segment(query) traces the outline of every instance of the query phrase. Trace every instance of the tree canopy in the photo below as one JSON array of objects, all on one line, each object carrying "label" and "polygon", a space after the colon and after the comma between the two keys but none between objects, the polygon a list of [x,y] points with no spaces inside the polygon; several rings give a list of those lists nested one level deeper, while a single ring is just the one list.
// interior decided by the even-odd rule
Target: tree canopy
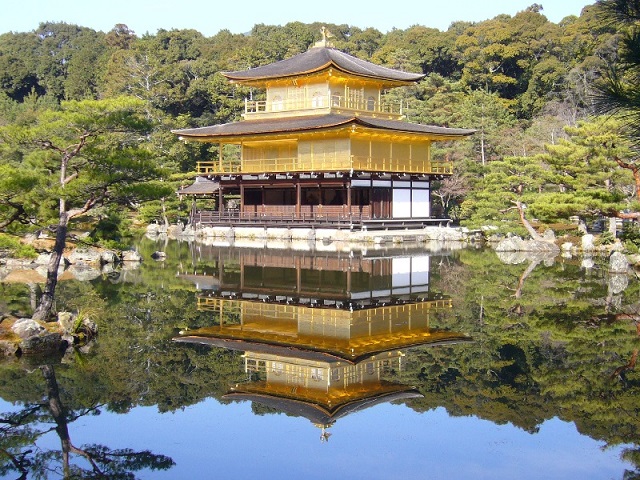
[{"label": "tree canopy", "polygon": [[58,108],[43,110],[29,123],[6,125],[0,132],[8,150],[21,160],[15,168],[17,175],[9,181],[10,193],[3,204],[6,215],[3,223],[19,220],[24,222],[30,208],[30,220],[42,227],[52,222],[55,226],[56,242],[49,266],[47,285],[36,317],[47,318],[57,282],[58,268],[65,245],[69,222],[100,207],[135,206],[138,201],[169,194],[169,188],[158,182],[163,178],[147,146],[146,136],[153,126],[145,115],[145,102],[132,98],[120,97],[106,100],[63,101]]},{"label": "tree canopy", "polygon": [[[427,77],[416,86],[390,90],[386,95],[407,105],[406,114],[409,121],[453,127],[475,128],[479,132],[466,141],[434,145],[433,155],[453,159],[457,167],[456,175],[466,186],[463,193],[434,195],[444,213],[455,212],[460,221],[469,223],[486,222],[499,216],[503,201],[491,208],[489,185],[501,191],[511,191],[511,175],[495,176],[501,165],[521,177],[534,171],[545,175],[544,185],[531,186],[530,193],[546,194],[528,203],[544,220],[585,214],[611,215],[634,206],[626,192],[635,184],[640,188],[635,159],[626,153],[618,158],[616,144],[602,149],[601,155],[616,183],[613,189],[607,176],[597,172],[592,161],[566,166],[579,176],[601,182],[591,188],[611,195],[582,204],[584,198],[567,198],[572,189],[546,174],[578,159],[582,151],[569,148],[582,121],[591,124],[593,141],[623,137],[625,129],[639,122],[600,121],[596,116],[607,111],[628,114],[634,110],[619,106],[606,111],[594,93],[609,81],[609,93],[626,94],[631,102],[634,91],[634,46],[637,38],[633,10],[624,11],[625,0],[603,0],[584,8],[580,16],[569,16],[557,24],[546,19],[542,5],[534,4],[513,16],[502,15],[477,23],[455,22],[445,31],[417,25],[388,32],[342,24],[326,24],[336,48],[391,68],[425,73]],[[124,97],[136,97],[147,121],[154,125],[146,135],[146,154],[175,179],[189,175],[198,160],[215,156],[205,144],[183,145],[169,133],[171,129],[209,125],[239,120],[246,97],[260,98],[263,92],[231,84],[219,72],[250,68],[287,58],[303,51],[320,38],[320,23],[292,22],[281,26],[257,24],[246,34],[234,34],[224,29],[209,38],[192,29],[161,30],[139,36],[123,23],[106,33],[63,22],[43,22],[32,31],[0,34],[0,124],[18,130],[26,124],[45,123],[68,102],[113,101]],[[33,217],[55,209],[50,203],[29,201],[32,168],[18,168],[45,161],[54,151],[39,150],[25,154],[4,143],[0,145],[0,164],[15,180],[0,197],[0,227],[17,229],[36,228]],[[187,207],[168,198],[168,215],[175,221],[185,214]],[[162,210],[153,204],[142,212],[147,220]],[[561,192],[563,208],[552,207]],[[125,192],[110,192],[125,201]],[[621,7],[623,16],[612,14]],[[481,207],[483,195],[488,208]],[[20,191],[26,194],[18,203]]]}]

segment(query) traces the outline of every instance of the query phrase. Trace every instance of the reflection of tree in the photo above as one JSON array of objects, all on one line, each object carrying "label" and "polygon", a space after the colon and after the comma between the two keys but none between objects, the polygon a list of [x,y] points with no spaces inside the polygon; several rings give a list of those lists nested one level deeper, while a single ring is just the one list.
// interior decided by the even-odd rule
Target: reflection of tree
[{"label": "reflection of tree", "polygon": [[[576,424],[579,431],[610,446],[629,445],[623,457],[635,464],[630,468],[636,475],[640,461],[640,444],[637,399],[640,392],[640,369],[631,363],[638,341],[640,282],[630,281],[615,311],[607,307],[608,279],[606,268],[583,269],[579,260],[558,259],[553,263],[503,263],[495,253],[487,254],[468,249],[431,260],[431,289],[452,296],[454,308],[432,315],[433,327],[468,333],[475,343],[412,349],[401,370],[395,370],[388,380],[416,386],[425,398],[409,400],[407,405],[420,412],[442,407],[453,415],[471,415],[500,424],[509,423],[534,433],[545,420],[556,417]],[[177,410],[212,396],[220,400],[230,384],[237,384],[244,360],[237,352],[206,348],[185,348],[167,341],[180,329],[217,325],[220,319],[209,312],[196,311],[193,287],[175,279],[180,260],[188,265],[192,257],[187,243],[169,242],[164,266],[144,262],[137,271],[135,283],[62,283],[60,300],[70,312],[78,308],[68,299],[91,299],[90,289],[109,300],[108,319],[100,322],[100,342],[83,360],[85,366],[56,371],[63,403],[76,409],[75,417],[97,404],[106,404],[111,411],[125,412],[138,405],[156,406],[160,412]],[[35,388],[33,375],[25,375],[9,365],[0,370],[0,396],[7,400],[32,404],[34,412],[25,407],[19,414],[30,418],[14,420],[24,428],[8,425],[9,415],[0,426],[0,478],[7,472],[20,472],[6,452],[11,454],[15,463],[33,471],[32,439],[43,433],[35,430],[35,422],[44,421],[56,428],[50,412],[37,404],[43,387]],[[24,310],[25,289],[4,284],[0,301]],[[160,247],[160,243],[147,242],[138,249],[145,259]],[[205,256],[196,260],[198,269],[216,269],[215,261]],[[270,414],[273,410],[253,403],[255,414]],[[68,399],[68,384],[74,388],[73,402]],[[17,434],[10,438],[4,434],[9,431]]]},{"label": "reflection of tree", "polygon": [[[59,388],[54,369],[51,365],[40,366],[45,381],[46,389],[46,402],[26,405],[21,411],[7,415],[0,419],[1,425],[0,456],[3,460],[0,464],[0,474],[5,475],[12,471],[20,473],[18,479],[25,479],[29,473],[36,478],[46,478],[53,472],[60,474],[67,478],[108,478],[112,479],[127,478],[134,478],[132,472],[144,469],[165,470],[175,465],[171,458],[146,451],[137,452],[130,449],[111,449],[102,445],[90,445],[80,448],[73,445],[68,428],[70,423],[85,415],[99,412],[99,405],[79,411],[68,410],[61,401]],[[61,440],[61,451],[41,450],[34,444],[40,437],[51,431],[55,431]],[[89,468],[71,462],[71,454],[80,456],[88,462]],[[53,422],[56,426],[49,426]]]},{"label": "reflection of tree", "polygon": [[[640,391],[640,378],[636,364],[638,347],[637,314],[622,311],[637,312],[638,282],[632,282],[620,295],[620,307],[612,313],[607,303],[609,277],[606,268],[595,267],[585,271],[579,261],[558,259],[554,262],[504,263],[495,255],[480,255],[466,249],[458,254],[464,267],[457,267],[452,273],[442,267],[433,278],[432,287],[450,293],[449,285],[454,285],[454,316],[441,318],[438,327],[462,329],[474,338],[474,344],[457,346],[455,350],[419,349],[401,373],[406,382],[413,381],[424,395],[423,399],[411,400],[410,405],[420,412],[442,405],[453,415],[474,415],[499,423],[509,422],[533,433],[547,419],[555,417],[574,423],[581,433],[604,442],[609,446],[630,445],[622,457],[635,464],[625,478],[636,478],[640,471],[637,396]],[[457,281],[459,268],[464,271],[464,282]],[[477,322],[479,310],[483,312],[483,322]]]}]

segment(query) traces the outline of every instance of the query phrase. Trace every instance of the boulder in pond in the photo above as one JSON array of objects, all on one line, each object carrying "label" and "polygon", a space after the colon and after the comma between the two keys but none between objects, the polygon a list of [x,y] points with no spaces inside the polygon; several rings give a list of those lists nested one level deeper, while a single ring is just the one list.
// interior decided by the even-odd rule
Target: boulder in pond
[{"label": "boulder in pond", "polygon": [[166,252],[156,251],[151,256],[152,259],[161,261],[165,259],[166,259]]},{"label": "boulder in pond", "polygon": [[99,249],[90,247],[88,248],[77,248],[70,253],[70,254],[66,256],[66,260],[71,264],[85,263],[86,264],[101,264],[102,253]]},{"label": "boulder in pond", "polygon": [[115,251],[111,250],[103,250],[100,258],[101,264],[114,264],[120,261],[120,256]]},{"label": "boulder in pond", "polygon": [[584,234],[582,237],[582,250],[585,251],[593,251],[595,248],[594,239],[594,235],[590,234]]},{"label": "boulder in pond", "polygon": [[179,223],[179,224],[169,226],[167,230],[167,236],[170,238],[175,239],[180,237],[183,232],[183,225]]},{"label": "boulder in pond", "polygon": [[509,252],[524,251],[524,241],[520,238],[516,236],[512,236],[501,239],[495,247],[495,252]]},{"label": "boulder in pond", "polygon": [[125,262],[142,262],[142,257],[137,251],[131,250],[127,250],[122,253],[122,261]]},{"label": "boulder in pond", "polygon": [[629,279],[628,274],[618,273],[614,273],[612,272],[608,280],[608,289],[609,293],[613,295],[617,295],[623,292],[628,287]]},{"label": "boulder in pond", "polygon": [[611,255],[609,259],[609,271],[613,273],[627,273],[629,268],[629,263],[625,255],[618,251],[614,251]]},{"label": "boulder in pond", "polygon": [[21,318],[16,320],[10,330],[16,335],[23,339],[39,335],[45,332],[46,330],[44,326],[38,322],[30,318]]},{"label": "boulder in pond", "polygon": [[24,339],[20,344],[20,349],[21,353],[26,355],[33,354],[43,354],[57,352],[66,347],[67,343],[63,342],[61,334],[56,332],[46,332],[46,333]]},{"label": "boulder in pond", "polygon": [[513,236],[502,239],[494,249],[498,252],[506,252],[510,251],[515,252],[517,251],[522,252],[538,252],[559,253],[559,247],[554,243],[546,241],[534,240],[524,240],[516,236]]}]

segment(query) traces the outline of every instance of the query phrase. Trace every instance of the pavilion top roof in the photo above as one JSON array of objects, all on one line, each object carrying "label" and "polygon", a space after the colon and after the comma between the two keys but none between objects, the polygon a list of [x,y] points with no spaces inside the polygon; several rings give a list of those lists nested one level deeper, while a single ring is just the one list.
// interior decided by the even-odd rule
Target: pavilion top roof
[{"label": "pavilion top roof", "polygon": [[[282,392],[274,391],[273,385],[254,382],[250,384],[239,384],[222,398],[229,400],[245,400],[254,401],[291,415],[305,417],[317,426],[329,427],[339,419],[351,414],[379,404],[413,398],[420,398],[424,396],[414,387],[399,384],[385,383],[370,385],[366,388],[349,388],[341,389],[342,394],[337,403],[332,405],[324,405],[318,402],[319,398],[303,398],[301,388],[299,394],[295,393],[286,395]],[[304,393],[308,393],[309,389],[304,389]],[[288,390],[294,390],[289,385]],[[324,394],[324,399],[328,396]]]},{"label": "pavilion top roof", "polygon": [[352,56],[328,46],[315,46],[304,52],[284,60],[251,69],[221,73],[230,80],[240,83],[250,83],[294,77],[316,73],[332,68],[352,75],[399,84],[411,84],[424,78],[425,74],[405,72],[384,67]]}]

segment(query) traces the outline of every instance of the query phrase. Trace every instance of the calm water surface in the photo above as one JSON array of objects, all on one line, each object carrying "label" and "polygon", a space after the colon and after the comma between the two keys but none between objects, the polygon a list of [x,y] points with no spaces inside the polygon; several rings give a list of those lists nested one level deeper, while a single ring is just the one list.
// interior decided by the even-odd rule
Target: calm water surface
[{"label": "calm water surface", "polygon": [[[65,473],[79,477],[138,478],[429,478],[616,479],[639,478],[639,378],[635,363],[638,346],[638,283],[634,276],[610,275],[602,259],[500,257],[491,251],[437,251],[403,248],[338,251],[331,244],[312,251],[155,242],[147,239],[138,246],[146,261],[139,267],[104,273],[92,280],[61,282],[58,309],[81,310],[94,316],[100,328],[98,341],[60,358],[7,361],[0,367],[0,418],[5,420],[1,438],[2,478],[62,478]],[[32,287],[2,284],[3,307],[17,314],[29,314]],[[156,249],[168,253],[164,263],[149,259]]]}]

